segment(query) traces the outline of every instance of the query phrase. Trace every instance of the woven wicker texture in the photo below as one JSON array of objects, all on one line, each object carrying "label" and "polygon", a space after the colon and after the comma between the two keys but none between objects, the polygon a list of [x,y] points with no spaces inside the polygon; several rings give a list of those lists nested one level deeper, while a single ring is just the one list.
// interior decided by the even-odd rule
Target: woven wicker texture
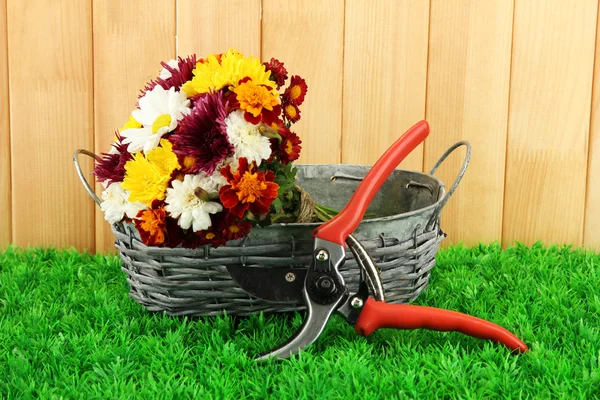
[{"label": "woven wicker texture", "polygon": [[[246,243],[244,247],[223,247],[215,249],[207,247],[193,250],[187,249],[149,248],[135,238],[133,232],[125,232],[128,228],[122,225],[113,230],[117,239],[116,244],[123,261],[123,268],[131,288],[130,296],[151,311],[163,311],[172,315],[215,315],[225,313],[232,315],[246,315],[261,312],[285,312],[305,309],[300,305],[273,303],[254,298],[240,288],[227,271],[227,265],[244,265],[248,267],[279,268],[290,266],[307,267],[310,263],[312,251],[312,240],[305,240],[271,245],[254,245]],[[435,257],[440,243],[445,236],[435,227],[430,231],[415,235],[411,239],[401,242],[396,238],[381,236],[377,238],[361,241],[379,267],[387,301],[393,303],[403,303],[413,300],[427,287],[431,270],[435,265]],[[352,257],[351,252],[347,250],[347,260],[340,272],[350,290],[357,290],[359,271],[356,261]]]}]

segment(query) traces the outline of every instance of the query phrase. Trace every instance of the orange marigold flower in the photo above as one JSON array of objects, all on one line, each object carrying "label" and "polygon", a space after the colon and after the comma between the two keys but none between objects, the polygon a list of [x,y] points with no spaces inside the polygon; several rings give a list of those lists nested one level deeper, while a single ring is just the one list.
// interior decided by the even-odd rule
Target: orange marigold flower
[{"label": "orange marigold flower", "polygon": [[307,92],[307,85],[304,79],[298,76],[292,76],[290,80],[290,84],[284,93],[284,96],[288,96],[295,105],[299,106],[303,103],[305,96]]},{"label": "orange marigold flower", "polygon": [[259,116],[263,109],[273,111],[274,107],[278,105],[278,101],[273,93],[272,89],[264,85],[256,85],[253,81],[248,78],[245,78],[240,81],[240,85],[231,90],[236,94],[236,98],[239,103],[241,109],[250,114],[255,118]]},{"label": "orange marigold flower", "polygon": [[150,246],[157,246],[164,245],[166,241],[166,212],[161,202],[156,201],[152,203],[152,208],[140,211],[138,213],[135,220],[135,225],[140,234],[143,243]]},{"label": "orange marigold flower", "polygon": [[248,161],[245,157],[239,158],[239,168],[233,173],[230,165],[221,169],[221,173],[227,180],[229,184],[222,187],[219,192],[221,202],[225,208],[229,209],[230,213],[238,218],[242,218],[247,210],[256,215],[259,215],[268,213],[270,205],[277,196],[279,185],[274,183],[275,175],[273,171],[257,171],[257,167],[255,161],[248,165]]}]

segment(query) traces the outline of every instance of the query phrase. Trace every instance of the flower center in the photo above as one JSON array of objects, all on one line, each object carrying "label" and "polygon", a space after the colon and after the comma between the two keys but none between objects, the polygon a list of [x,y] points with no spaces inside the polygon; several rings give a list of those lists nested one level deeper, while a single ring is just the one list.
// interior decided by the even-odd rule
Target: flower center
[{"label": "flower center", "polygon": [[291,154],[293,150],[293,146],[291,141],[289,140],[288,140],[285,147],[285,150],[287,154]]},{"label": "flower center", "polygon": [[238,199],[244,203],[253,203],[260,195],[260,191],[265,190],[267,187],[265,183],[258,180],[257,173],[251,174],[249,172],[245,172],[244,176],[242,178],[236,186]]},{"label": "flower center", "polygon": [[214,233],[210,232],[208,233],[207,233],[205,237],[206,237],[206,239],[210,240],[214,239],[216,235]]},{"label": "flower center", "polygon": [[157,133],[160,129],[164,127],[168,127],[171,123],[172,119],[170,114],[163,114],[159,116],[158,116],[152,125],[152,133]]},{"label": "flower center", "polygon": [[240,228],[239,227],[235,225],[232,225],[228,227],[228,230],[232,233],[236,234],[240,232]]},{"label": "flower center", "polygon": [[188,170],[194,167],[195,165],[195,158],[194,158],[190,156],[185,156],[183,160],[183,167]]},{"label": "flower center", "polygon": [[295,85],[291,88],[290,92],[290,96],[292,100],[296,100],[301,94],[301,89],[299,85]]},{"label": "flower center", "polygon": [[188,192],[185,198],[185,203],[189,208],[193,208],[197,207],[201,205],[202,199],[194,192]]},{"label": "flower center", "polygon": [[291,105],[287,105],[285,108],[286,112],[290,118],[295,118],[297,115],[295,107]]}]

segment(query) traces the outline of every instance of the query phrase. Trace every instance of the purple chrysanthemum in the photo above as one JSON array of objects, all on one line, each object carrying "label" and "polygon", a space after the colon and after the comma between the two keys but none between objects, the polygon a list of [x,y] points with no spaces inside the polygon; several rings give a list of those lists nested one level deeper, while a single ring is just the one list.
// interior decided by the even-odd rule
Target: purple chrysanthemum
[{"label": "purple chrysanthemum", "polygon": [[202,171],[211,176],[218,165],[226,158],[233,153],[233,148],[227,137],[224,119],[228,116],[221,92],[215,92],[206,94],[196,100],[191,113],[184,117],[180,124],[178,131],[169,138],[174,144],[173,150],[176,154],[193,159],[193,165],[190,172],[195,173]]},{"label": "purple chrysanthemum", "polygon": [[106,182],[107,186],[109,186],[115,182],[122,182],[125,174],[125,166],[126,162],[132,159],[132,155],[127,150],[128,145],[122,143],[122,138],[117,131],[116,135],[118,140],[113,144],[113,148],[117,151],[114,153],[102,153],[101,159],[97,161],[93,173],[97,178],[97,182]]},{"label": "purple chrysanthemum", "polygon": [[193,78],[193,71],[196,65],[196,54],[183,59],[178,56],[178,64],[176,68],[172,67],[163,61],[161,64],[171,75],[171,77],[164,79],[159,77],[146,84],[139,97],[141,98],[148,91],[152,90],[157,85],[161,85],[166,91],[172,87],[179,91],[182,85]]}]

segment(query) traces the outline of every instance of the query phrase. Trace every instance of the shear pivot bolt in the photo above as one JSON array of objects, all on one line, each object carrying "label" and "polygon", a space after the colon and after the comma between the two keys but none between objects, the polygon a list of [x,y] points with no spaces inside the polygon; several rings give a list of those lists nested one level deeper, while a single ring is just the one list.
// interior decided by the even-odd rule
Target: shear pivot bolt
[{"label": "shear pivot bolt", "polygon": [[287,282],[291,282],[295,281],[296,277],[295,273],[289,272],[285,275],[285,278]]},{"label": "shear pivot bolt", "polygon": [[327,251],[322,249],[317,252],[316,259],[319,261],[326,261],[329,259],[329,255]]},{"label": "shear pivot bolt", "polygon": [[316,279],[316,286],[317,288],[320,292],[329,294],[334,293],[336,289],[334,281],[329,277],[327,276],[322,276]]},{"label": "shear pivot bolt", "polygon": [[351,301],[351,306],[356,309],[362,308],[363,306],[363,300],[357,297],[354,297]]}]

